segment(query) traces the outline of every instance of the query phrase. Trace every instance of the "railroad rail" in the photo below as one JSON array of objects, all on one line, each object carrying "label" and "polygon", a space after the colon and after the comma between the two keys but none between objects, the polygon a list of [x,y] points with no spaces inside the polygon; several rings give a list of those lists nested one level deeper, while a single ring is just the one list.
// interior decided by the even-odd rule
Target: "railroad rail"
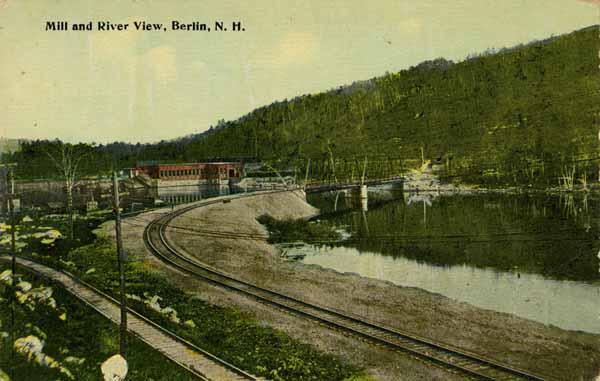
[{"label": "railroad rail", "polygon": [[[206,381],[258,381],[263,380],[244,371],[197,346],[168,329],[136,311],[128,307],[128,330],[141,340],[201,380]],[[61,286],[94,310],[117,324],[120,318],[119,303],[116,299],[68,272],[54,269],[31,259],[17,258],[17,265],[22,268]],[[7,256],[0,256],[0,261],[8,262],[12,259]]]},{"label": "railroad rail", "polygon": [[[223,198],[196,203],[155,219],[146,226],[144,233],[144,240],[149,250],[163,262],[185,273],[202,280],[233,291],[284,311],[328,326],[338,330],[386,347],[409,354],[447,370],[472,378],[493,381],[550,380],[550,378],[512,367],[482,355],[431,340],[411,333],[388,327],[362,318],[339,312],[294,298],[232,277],[196,260],[191,259],[173,248],[166,236],[166,230],[170,221],[182,214],[196,208],[223,202]],[[240,197],[248,197],[253,196],[249,194]]]}]

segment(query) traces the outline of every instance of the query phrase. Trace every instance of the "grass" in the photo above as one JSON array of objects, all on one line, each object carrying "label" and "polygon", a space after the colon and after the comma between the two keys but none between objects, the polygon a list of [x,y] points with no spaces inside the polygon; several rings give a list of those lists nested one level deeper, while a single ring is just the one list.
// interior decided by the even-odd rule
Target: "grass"
[{"label": "grass", "polygon": [[[130,298],[129,302],[132,307],[161,324],[168,326],[182,336],[214,354],[254,374],[276,380],[342,380],[353,375],[357,370],[333,357],[319,353],[310,346],[291,339],[281,332],[260,324],[248,316],[233,310],[214,306],[194,298],[171,285],[168,281],[158,274],[150,272],[135,264],[127,264],[126,274],[128,294],[137,296],[140,300]],[[86,280],[108,292],[116,295],[118,284],[113,260],[115,251],[111,243],[100,238],[96,243],[73,251],[66,260],[71,263],[75,263],[70,270],[78,273]],[[173,321],[173,314],[160,313],[149,305],[151,298],[156,295],[160,297],[159,304],[161,309],[169,308],[175,311],[179,323]]]},{"label": "grass", "polygon": [[[36,287],[51,286],[53,291],[52,297],[56,300],[57,309],[41,303],[36,303],[33,311],[25,304],[15,303],[15,339],[35,335],[45,342],[43,352],[57,361],[72,374],[72,378],[56,369],[34,363],[18,352],[12,360],[11,355],[12,340],[5,337],[0,343],[0,368],[10,375],[13,371],[13,380],[84,380],[95,381],[101,379],[100,364],[119,350],[117,326],[59,287],[54,287],[45,280],[26,272],[17,271],[21,278]],[[168,360],[159,353],[131,335],[128,339],[127,359],[129,367],[128,380],[193,380],[193,376],[182,368]],[[0,304],[0,314],[3,318],[0,331],[11,332],[9,299],[11,295],[11,288],[0,283],[0,294],[4,298]],[[8,267],[0,265],[0,272]]]},{"label": "grass", "polygon": [[258,222],[266,226],[269,232],[269,237],[268,241],[272,243],[307,242],[312,243],[340,241],[342,237],[339,232],[335,231],[331,225],[324,223],[318,223],[315,221],[307,221],[302,219],[290,220],[278,220],[268,215],[262,215],[257,218]]},{"label": "grass", "polygon": [[[258,322],[250,316],[228,308],[217,307],[193,297],[169,283],[161,274],[150,271],[140,263],[128,262],[126,268],[128,302],[130,306],[204,349],[249,372],[273,380],[298,380],[333,381],[350,379],[363,376],[364,372],[334,356],[321,353],[312,346],[290,338],[286,334]],[[33,238],[29,231],[37,229],[42,221],[34,221],[20,226],[20,233],[30,237],[21,240],[26,246],[22,248],[20,255],[30,256],[57,268],[66,269],[109,294],[116,296],[118,291],[118,276],[115,258],[115,248],[112,242],[102,237],[91,239],[90,233],[104,218],[78,219],[74,239],[80,246],[72,246],[62,237],[47,245]],[[45,227],[65,228],[66,219],[44,220]],[[84,341],[90,341],[83,334]],[[65,247],[71,248],[66,252]]]}]

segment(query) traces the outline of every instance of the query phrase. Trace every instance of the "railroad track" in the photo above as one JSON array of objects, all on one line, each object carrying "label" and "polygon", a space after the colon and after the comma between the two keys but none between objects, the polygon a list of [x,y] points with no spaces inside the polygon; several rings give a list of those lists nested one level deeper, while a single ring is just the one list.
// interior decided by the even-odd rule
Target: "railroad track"
[{"label": "railroad track", "polygon": [[[205,381],[260,381],[265,379],[256,377],[242,370],[222,359],[208,352],[147,317],[128,307],[128,330],[143,341],[155,349],[162,350],[160,346],[156,347],[148,337],[153,336],[155,340],[163,344],[171,353],[170,360],[184,368],[199,379]],[[51,281],[66,289],[98,313],[110,319],[110,315],[107,311],[107,303],[114,306],[118,309],[120,304],[116,299],[70,273],[66,271],[52,269],[43,264],[32,259],[17,258],[17,265],[26,270]],[[178,358],[177,354],[169,340],[182,344],[185,351],[192,351],[201,356],[201,362],[199,357],[189,357],[189,353],[184,353],[182,357]],[[78,292],[74,292],[73,287],[67,286],[71,281],[80,286]],[[9,262],[11,257],[5,256],[0,256],[0,262]],[[207,367],[222,368],[222,370],[217,369],[207,372]],[[153,328],[155,333],[151,334]]]},{"label": "railroad track", "polygon": [[200,262],[191,259],[176,250],[169,242],[165,233],[170,221],[182,214],[196,208],[223,202],[223,200],[211,200],[185,207],[156,219],[147,226],[144,232],[144,241],[151,252],[164,262],[192,276],[236,292],[292,314],[306,318],[386,347],[409,354],[445,369],[471,378],[494,381],[543,380],[550,380],[549,378],[518,369],[481,355],[430,340],[411,333],[383,326],[379,324],[313,304],[237,279]]}]

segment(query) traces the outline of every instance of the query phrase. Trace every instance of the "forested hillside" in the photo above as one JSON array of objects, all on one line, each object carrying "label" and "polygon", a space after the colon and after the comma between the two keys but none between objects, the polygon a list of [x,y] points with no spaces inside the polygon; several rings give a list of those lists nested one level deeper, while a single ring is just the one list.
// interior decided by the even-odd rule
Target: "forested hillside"
[{"label": "forested hillside", "polygon": [[571,34],[522,47],[475,58],[453,65],[443,59],[425,63],[409,70],[383,76],[355,86],[283,102],[259,109],[215,134],[190,144],[183,155],[191,158],[227,154],[277,159],[331,156],[336,160],[382,156],[418,160],[423,158],[448,165],[450,173],[476,182],[527,183],[537,182],[555,185],[556,177],[573,170],[572,162],[577,160],[576,177],[582,176],[585,169],[590,178],[597,163],[588,160],[599,155],[597,114],[600,109],[597,28],[589,28]]},{"label": "forested hillside", "polygon": [[[368,157],[369,165],[368,175],[374,176],[376,170],[398,171],[419,164],[423,158],[442,165],[447,177],[473,183],[502,185],[533,184],[540,186],[557,186],[560,177],[567,175],[575,179],[596,179],[599,152],[598,127],[600,73],[597,55],[599,44],[597,28],[590,27],[570,34],[465,60],[457,64],[441,59],[423,63],[415,67],[319,94],[303,96],[262,107],[235,121],[224,123],[210,133],[181,140],[153,145],[104,146],[95,149],[102,168],[116,160],[120,166],[134,165],[136,160],[193,161],[216,157],[255,157],[281,167],[295,167],[304,169],[308,158],[312,159],[311,175],[322,178],[347,177]],[[16,160],[28,160],[23,155]]]}]

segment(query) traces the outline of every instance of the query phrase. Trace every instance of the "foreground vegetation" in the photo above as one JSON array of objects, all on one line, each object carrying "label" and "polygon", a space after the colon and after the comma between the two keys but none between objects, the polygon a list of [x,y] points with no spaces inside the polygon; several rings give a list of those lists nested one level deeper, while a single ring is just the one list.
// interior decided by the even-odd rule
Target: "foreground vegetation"
[{"label": "foreground vegetation", "polygon": [[[11,323],[11,308],[10,301],[13,294],[10,285],[10,270],[7,264],[1,263],[0,273],[4,274],[0,283],[0,314],[2,318],[0,326],[0,368],[14,380],[84,380],[95,381],[101,379],[100,364],[119,351],[119,347],[117,326],[65,291],[40,278],[23,271],[18,272],[17,300],[14,304],[14,327]],[[193,376],[177,365],[164,358],[161,354],[130,335],[127,357],[129,368],[127,380],[167,379],[172,380],[193,380]],[[13,357],[12,346],[17,349]],[[10,337],[14,329],[14,340]]]},{"label": "foreground vegetation", "polygon": [[[597,160],[599,148],[595,123],[600,108],[597,71],[597,27],[591,27],[570,34],[509,49],[488,52],[456,64],[443,59],[425,62],[412,68],[322,93],[285,100],[257,109],[236,121],[221,123],[206,133],[178,140],[149,145],[117,143],[89,148],[93,158],[84,170],[91,174],[108,173],[116,160],[118,168],[132,166],[139,160],[154,160],[187,162],[219,157],[250,157],[266,161],[279,168],[295,167],[303,174],[312,158],[308,177],[317,180],[345,180],[359,177],[366,163],[366,177],[377,177],[401,172],[429,160],[441,166],[446,180],[493,186],[573,187],[578,184],[587,184],[597,179]],[[51,142],[32,142],[22,145],[22,150],[8,159],[18,162],[21,178],[44,177],[51,169],[44,151]]]},{"label": "foreground vegetation", "polygon": [[273,243],[282,243],[305,242],[315,243],[324,242],[333,242],[341,240],[341,234],[330,226],[300,219],[294,220],[278,220],[268,215],[262,215],[257,218],[257,221],[265,226],[269,232],[268,242]]},{"label": "foreground vegetation", "polygon": [[[144,314],[169,327],[180,335],[212,353],[254,374],[274,380],[341,380],[362,377],[362,372],[332,356],[322,354],[310,346],[291,339],[281,332],[260,324],[249,316],[230,309],[217,307],[206,303],[173,286],[161,275],[151,271],[138,262],[128,262],[126,266],[127,291],[129,305]],[[23,223],[18,231],[25,238],[19,239],[20,255],[29,256],[57,268],[66,269],[106,292],[116,296],[118,291],[118,280],[114,245],[105,237],[95,238],[91,233],[107,216],[93,215],[87,218],[77,219],[74,239],[79,245],[72,246],[63,237],[57,237],[51,242],[38,240],[31,231],[38,231],[41,222],[54,230],[65,229],[67,221],[64,217],[48,218]],[[81,335],[82,340],[89,340],[85,335]],[[64,250],[66,244],[71,250]]]}]

